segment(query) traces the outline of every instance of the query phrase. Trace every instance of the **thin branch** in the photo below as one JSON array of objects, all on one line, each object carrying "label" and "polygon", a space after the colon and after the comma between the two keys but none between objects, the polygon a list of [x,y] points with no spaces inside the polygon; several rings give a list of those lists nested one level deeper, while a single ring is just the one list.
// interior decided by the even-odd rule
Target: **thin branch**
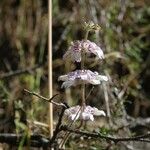
[{"label": "thin branch", "polygon": [[93,85],[85,99],[86,100],[87,100],[89,96],[90,96],[94,89],[94,87]]},{"label": "thin branch", "polygon": [[[107,141],[107,142],[112,141],[116,144],[119,142],[127,142],[132,141],[141,142],[145,142],[150,143],[150,133],[144,134],[139,136],[129,137],[121,138],[106,136],[102,135],[99,133],[92,133],[76,129],[73,129],[65,125],[66,126],[62,126],[62,119],[65,108],[63,106],[60,117],[58,121],[57,127],[56,127],[53,138],[50,139],[40,135],[31,135],[30,138],[30,146],[33,147],[43,147],[47,148],[52,146],[52,144],[54,144],[58,134],[62,131],[67,131],[71,133],[78,134],[82,136],[90,137],[95,139],[99,140],[103,139]],[[0,133],[0,143],[6,143],[11,145],[18,146],[24,136],[24,134],[5,133]],[[28,141],[27,136],[23,145],[26,146]]]},{"label": "thin branch", "polygon": [[108,118],[109,116],[109,121],[111,116],[110,111],[109,100],[107,87],[106,83],[102,83],[103,87],[104,95],[106,107],[107,113]]},{"label": "thin branch", "polygon": [[27,123],[32,124],[36,126],[48,128],[49,126],[49,125],[42,122],[36,121],[27,120]]},{"label": "thin branch", "polygon": [[101,135],[100,133],[90,133],[88,132],[75,129],[72,129],[66,126],[61,126],[61,130],[66,131],[68,131],[72,133],[78,134],[84,136],[90,137],[98,139],[105,139],[107,141],[113,141],[115,143],[122,142],[135,141],[146,142],[150,143],[150,139],[146,139],[149,138],[150,138],[150,133],[145,134],[143,135],[132,137],[122,138],[118,138]]},{"label": "thin branch", "polygon": [[39,98],[47,102],[49,102],[55,105],[60,106],[66,107],[67,106],[62,103],[58,103],[53,101],[53,99],[57,96],[59,95],[57,94],[56,93],[53,97],[49,98],[44,97],[34,92],[32,92],[26,89],[24,89],[24,91]]},{"label": "thin branch", "polygon": [[66,104],[65,103],[63,104],[67,106],[66,107],[62,107],[62,109],[59,117],[58,122],[56,126],[55,130],[53,134],[53,136],[50,141],[51,144],[54,143],[55,139],[56,140],[58,133],[59,135],[61,124],[62,126],[62,121],[64,114],[64,113],[66,109],[67,107],[68,109],[68,105]]},{"label": "thin branch", "polygon": [[[64,137],[60,143],[59,147],[61,147],[62,148],[65,143],[68,139],[70,135],[70,132],[65,131],[67,132],[65,133]],[[73,120],[69,123],[68,127],[71,128],[71,126],[75,123],[75,119]],[[77,112],[77,115],[76,113],[75,118],[77,117],[82,108],[82,105]]]}]

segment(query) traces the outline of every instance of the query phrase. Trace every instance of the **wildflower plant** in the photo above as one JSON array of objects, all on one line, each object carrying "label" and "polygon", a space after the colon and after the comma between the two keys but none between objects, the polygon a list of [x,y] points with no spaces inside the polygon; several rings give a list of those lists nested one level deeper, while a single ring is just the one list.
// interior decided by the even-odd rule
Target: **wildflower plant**
[{"label": "wildflower plant", "polygon": [[89,58],[89,55],[93,54],[100,59],[104,59],[104,54],[101,48],[96,44],[95,43],[88,40],[88,35],[90,31],[95,31],[100,29],[100,26],[91,22],[84,24],[84,28],[86,32],[85,39],[84,39],[80,41],[79,40],[71,42],[71,44],[67,51],[66,52],[62,58],[66,60],[71,58],[72,62],[77,62],[81,64],[80,70],[76,70],[68,73],[69,74],[63,75],[61,75],[58,79],[59,81],[63,81],[61,88],[69,88],[72,86],[76,86],[81,85],[81,105],[74,106],[65,110],[65,114],[68,118],[69,120],[76,121],[76,120],[87,121],[87,120],[94,121],[94,116],[106,116],[105,112],[102,110],[98,110],[97,108],[89,106],[86,104],[85,91],[85,85],[87,84],[98,85],[102,83],[104,81],[108,81],[108,77],[103,75],[101,75],[97,72],[95,71],[93,72],[90,70],[85,69],[85,61],[88,56]]}]

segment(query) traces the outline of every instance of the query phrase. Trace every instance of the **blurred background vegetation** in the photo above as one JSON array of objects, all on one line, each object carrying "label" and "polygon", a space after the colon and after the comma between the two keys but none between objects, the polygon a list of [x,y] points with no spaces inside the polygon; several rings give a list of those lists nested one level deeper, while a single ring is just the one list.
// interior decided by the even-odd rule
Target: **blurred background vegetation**
[{"label": "blurred background vegetation", "polygon": [[[106,74],[110,77],[110,82],[101,86],[96,85],[88,99],[88,103],[93,106],[96,106],[106,111],[109,117],[105,119],[97,120],[95,124],[89,125],[92,131],[96,125],[102,134],[113,134],[123,136],[129,136],[133,134],[141,134],[150,130],[150,121],[148,122],[150,115],[150,25],[150,4],[149,0],[92,0],[53,0],[53,61],[53,93],[59,93],[60,97],[56,101],[66,101],[71,105],[77,104],[80,100],[80,88],[73,88],[65,90],[60,88],[61,84],[57,80],[58,76],[79,68],[79,64],[73,64],[67,61],[62,60],[63,55],[67,49],[71,41],[83,39],[85,34],[83,28],[84,21],[93,21],[101,26],[100,32],[90,33],[89,39],[95,42],[103,49],[106,58],[105,61],[101,62],[94,58],[89,58],[86,63],[86,68]],[[0,132],[22,132],[27,125],[31,133],[40,133],[48,135],[48,129],[33,122],[47,123],[48,109],[47,103],[40,101],[36,98],[28,95],[22,90],[26,88],[39,93],[44,96],[48,96],[48,37],[48,1],[36,0],[1,0],[0,3],[0,89]],[[145,146],[145,149],[150,149],[149,145],[138,145],[134,143],[110,146],[112,144],[103,142],[93,141],[89,139],[83,141],[82,139],[73,137],[76,142],[69,140],[68,147],[75,149],[79,148],[82,149],[105,149],[110,147],[110,149],[141,149]],[[87,94],[92,87],[90,85],[87,88]],[[127,126],[129,122],[133,122],[131,126]],[[146,121],[143,125],[139,123]],[[57,110],[55,115],[57,116]]]}]

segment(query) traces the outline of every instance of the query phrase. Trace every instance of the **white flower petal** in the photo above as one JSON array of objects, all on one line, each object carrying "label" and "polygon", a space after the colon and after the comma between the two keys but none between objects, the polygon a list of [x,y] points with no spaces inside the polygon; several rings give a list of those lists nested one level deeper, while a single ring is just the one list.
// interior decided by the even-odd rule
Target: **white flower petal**
[{"label": "white flower petal", "polygon": [[94,52],[92,52],[100,58],[100,59],[104,59],[104,55],[102,50],[100,49],[98,50],[97,50]]},{"label": "white flower petal", "polygon": [[62,87],[67,88],[71,86],[75,86],[81,84],[85,83],[83,84],[85,84],[89,83],[95,85],[101,84],[101,81],[108,81],[108,77],[106,76],[100,75],[96,72],[93,72],[89,70],[76,70],[76,71],[68,73],[68,75],[63,75],[58,78],[58,80],[61,80],[65,82],[62,85]]},{"label": "white flower petal", "polygon": [[88,120],[94,121],[94,116],[106,116],[105,112],[101,110],[98,110],[97,108],[89,106],[85,106],[83,110],[83,107],[81,110],[81,106],[77,105],[77,106],[72,107],[65,110],[65,114],[68,118],[70,120],[76,120],[80,119],[85,121],[89,121]]},{"label": "white flower petal", "polygon": [[94,118],[92,114],[91,113],[83,112],[82,111],[81,118],[81,119],[86,120],[84,121],[89,120],[94,121]]},{"label": "white flower petal", "polygon": [[61,75],[58,79],[58,81],[62,80],[60,81],[65,81],[69,79],[68,76],[69,75]]},{"label": "white flower petal", "polygon": [[99,80],[93,80],[95,79],[89,81],[89,82],[94,85],[97,85],[101,83],[101,81]]},{"label": "white flower petal", "polygon": [[87,53],[90,54],[92,53],[97,56],[98,56],[99,59],[103,59],[104,57],[104,55],[102,49],[93,42],[92,42],[88,40],[84,40],[80,41],[75,41],[71,43],[71,45],[65,54],[64,54],[63,58],[65,59],[70,58],[73,60],[71,61],[81,62],[81,51],[84,50],[86,54]]},{"label": "white flower petal", "polygon": [[105,112],[102,110],[98,110],[98,109],[94,107],[93,114],[93,115],[98,116],[106,116]]},{"label": "white flower petal", "polygon": [[98,79],[102,81],[108,81],[108,77],[107,76],[99,75],[98,74]]},{"label": "white flower petal", "polygon": [[69,87],[74,85],[74,81],[73,80],[69,80],[64,82],[63,83],[61,87],[62,88],[69,88]]},{"label": "white flower petal", "polygon": [[94,116],[92,115],[91,114],[89,119],[92,121],[94,121]]}]

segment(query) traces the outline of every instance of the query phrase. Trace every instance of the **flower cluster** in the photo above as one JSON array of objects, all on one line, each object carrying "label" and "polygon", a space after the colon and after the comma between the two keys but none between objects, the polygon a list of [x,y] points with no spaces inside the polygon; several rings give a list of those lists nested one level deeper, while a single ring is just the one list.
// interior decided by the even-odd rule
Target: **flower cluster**
[{"label": "flower cluster", "polygon": [[[104,59],[104,54],[101,48],[96,44],[95,43],[88,40],[87,39],[88,34],[89,32],[94,30],[95,31],[100,29],[99,25],[95,24],[92,22],[88,23],[85,23],[85,29],[87,32],[86,36],[86,40],[83,40],[79,41],[79,40],[72,42],[71,45],[63,57],[65,59],[69,59],[69,58],[74,62],[81,62],[81,70],[76,70],[69,73],[65,75],[61,75],[58,79],[60,82],[60,80],[63,81],[62,88],[68,88],[72,86],[76,86],[80,84],[82,85],[87,84],[97,85],[104,81],[108,81],[108,77],[103,75],[101,75],[97,72],[93,72],[89,70],[85,70],[84,67],[85,56],[86,57],[92,54],[96,55],[99,59]],[[82,98],[82,106],[77,105],[77,106],[72,107],[65,110],[65,115],[71,120],[78,120],[78,119],[87,121],[88,120],[94,121],[94,116],[106,116],[105,112],[102,110],[98,110],[98,109],[94,107],[88,106],[85,103],[85,86],[81,86]]]},{"label": "flower cluster", "polygon": [[99,59],[103,59],[104,57],[104,55],[102,49],[93,42],[92,42],[88,40],[84,40],[80,41],[76,41],[71,43],[71,45],[68,50],[64,55],[63,57],[64,59],[71,58],[72,61],[81,62],[81,52],[83,51],[88,54],[92,54],[92,53],[97,56],[98,56]]},{"label": "flower cluster", "polygon": [[83,107],[83,108],[82,110],[82,106],[77,105],[77,106],[72,107],[65,110],[65,114],[68,118],[70,120],[77,120],[79,119],[88,121],[87,120],[95,121],[94,120],[94,116],[106,116],[105,112],[102,110],[98,110],[98,109],[94,107],[88,106]]},{"label": "flower cluster", "polygon": [[58,78],[58,80],[64,81],[62,85],[62,89],[63,87],[65,88],[69,88],[71,86],[75,86],[81,84],[85,83],[83,84],[85,84],[89,83],[94,85],[98,85],[99,84],[103,81],[108,81],[108,80],[107,76],[99,75],[98,72],[93,72],[89,70],[76,70],[76,71],[68,73],[67,75],[63,75]]}]

